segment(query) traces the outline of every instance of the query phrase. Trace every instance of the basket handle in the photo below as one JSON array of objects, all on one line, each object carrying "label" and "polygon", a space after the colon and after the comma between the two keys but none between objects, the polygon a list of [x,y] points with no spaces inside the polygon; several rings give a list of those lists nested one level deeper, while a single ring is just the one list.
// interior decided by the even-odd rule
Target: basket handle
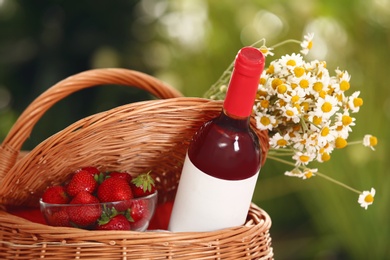
[{"label": "basket handle", "polygon": [[0,182],[8,171],[15,164],[23,144],[30,135],[35,125],[45,112],[57,102],[75,92],[84,89],[98,85],[109,84],[113,84],[137,87],[144,90],[157,97],[163,99],[183,96],[181,93],[172,87],[153,77],[143,73],[132,70],[116,68],[110,68],[106,69],[99,69],[89,70],[69,77],[59,82],[48,89],[35,99],[24,111],[17,120],[0,146]]}]

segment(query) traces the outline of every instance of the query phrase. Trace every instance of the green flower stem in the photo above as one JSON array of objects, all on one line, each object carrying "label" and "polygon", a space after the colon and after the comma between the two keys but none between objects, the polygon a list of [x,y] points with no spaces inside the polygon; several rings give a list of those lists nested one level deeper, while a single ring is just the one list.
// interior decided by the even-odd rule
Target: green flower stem
[{"label": "green flower stem", "polygon": [[295,167],[297,166],[292,162],[282,159],[278,157],[275,157],[269,154],[268,152],[267,159],[271,159],[285,164],[288,165]]},{"label": "green flower stem", "polygon": [[[234,62],[232,62],[229,66],[223,73],[220,77],[209,89],[204,95],[205,98],[209,98],[217,94],[219,94],[219,87],[223,85],[223,84],[227,84],[229,80],[234,66]],[[282,45],[289,43],[296,43],[300,44],[302,42],[297,40],[291,39],[289,39],[272,46],[271,48],[275,49],[276,48]],[[250,45],[250,46],[255,47],[256,47],[260,42],[262,46],[265,45],[266,40],[263,38]]]},{"label": "green flower stem", "polygon": [[229,66],[223,73],[220,77],[210,88],[204,95],[205,98],[209,98],[216,94],[221,94],[219,88],[221,86],[224,84],[227,84],[228,81],[232,72],[234,66],[234,62],[232,62]]},{"label": "green flower stem", "polygon": [[265,39],[263,38],[261,39],[250,45],[250,46],[255,47],[257,44],[262,43],[262,45],[265,45]]},{"label": "green flower stem", "polygon": [[276,48],[282,45],[289,43],[294,43],[301,44],[301,41],[296,40],[292,39],[288,39],[290,40],[286,40],[284,41],[279,43],[272,46],[270,47],[272,48]]},{"label": "green flower stem", "polygon": [[323,178],[327,179],[327,180],[339,185],[354,192],[358,194],[361,194],[362,192],[351,187],[345,184],[330,177],[326,175],[319,172],[316,172],[315,174]]},{"label": "green flower stem", "polygon": [[[327,180],[345,188],[358,194],[361,194],[362,192],[347,185],[328,176],[322,173],[318,172],[316,172],[315,175],[319,176]],[[296,167],[297,166],[293,163],[289,161],[276,157],[268,155],[267,158],[267,159],[271,159],[288,165]],[[304,170],[305,168],[301,166],[297,168]]]},{"label": "green flower stem", "polygon": [[294,155],[294,151],[290,150],[271,150],[271,148],[268,152],[268,157],[269,155],[274,156],[290,156]]},{"label": "green flower stem", "polygon": [[356,141],[348,142],[348,145],[353,145],[360,144],[364,143],[360,140],[358,141]]}]

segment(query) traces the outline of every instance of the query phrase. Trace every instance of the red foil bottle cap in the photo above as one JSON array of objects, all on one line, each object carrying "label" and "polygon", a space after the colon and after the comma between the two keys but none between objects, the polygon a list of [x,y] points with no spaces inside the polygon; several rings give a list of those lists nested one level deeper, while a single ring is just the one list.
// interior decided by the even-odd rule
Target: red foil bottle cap
[{"label": "red foil bottle cap", "polygon": [[264,67],[265,59],[263,54],[259,49],[252,47],[243,47],[238,53],[236,57],[234,67],[227,92],[223,107],[228,114],[239,117],[247,117],[251,115],[253,106],[257,91],[260,77]]}]

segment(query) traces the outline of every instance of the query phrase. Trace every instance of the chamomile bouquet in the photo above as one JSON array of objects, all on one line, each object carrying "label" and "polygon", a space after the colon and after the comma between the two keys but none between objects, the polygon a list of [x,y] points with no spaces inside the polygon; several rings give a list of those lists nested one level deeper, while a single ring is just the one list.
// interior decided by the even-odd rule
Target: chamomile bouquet
[{"label": "chamomile bouquet", "polygon": [[[255,103],[253,108],[258,129],[268,131],[270,148],[267,158],[292,166],[292,170],[284,172],[286,176],[296,177],[306,179],[316,176],[322,177],[346,188],[358,194],[358,203],[365,209],[374,202],[375,189],[360,191],[330,177],[314,168],[310,167],[310,163],[316,161],[322,163],[330,160],[332,151],[354,144],[361,144],[374,150],[378,140],[375,136],[367,134],[362,140],[349,142],[348,138],[355,123],[354,114],[358,113],[360,108],[363,104],[363,100],[360,96],[360,91],[352,92],[350,83],[351,75],[345,70],[336,69],[333,74],[327,69],[325,61],[314,60],[308,61],[304,58],[309,52],[313,45],[314,34],[310,33],[305,35],[303,41],[288,40],[268,48],[265,38],[252,45],[258,48],[266,56],[274,56],[273,50],[280,45],[293,42],[300,44],[301,49],[299,53],[286,54],[277,59],[272,60],[261,76],[258,87]],[[224,100],[229,79],[233,68],[232,63],[216,83],[205,93],[205,97],[216,100]]]}]

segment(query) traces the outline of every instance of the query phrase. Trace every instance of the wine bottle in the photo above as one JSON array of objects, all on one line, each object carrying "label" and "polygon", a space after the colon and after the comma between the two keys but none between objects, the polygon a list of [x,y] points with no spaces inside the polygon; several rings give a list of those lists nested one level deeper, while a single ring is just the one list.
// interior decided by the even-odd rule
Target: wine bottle
[{"label": "wine bottle", "polygon": [[250,127],[250,119],[261,74],[264,68],[264,56],[259,50],[253,47],[244,47],[238,53],[235,60],[234,66],[221,113],[219,116],[203,124],[193,137],[188,149],[184,163],[175,199],[168,229],[174,232],[194,231],[199,232],[216,230],[244,224],[250,205],[260,169],[261,159],[261,149],[258,138]]}]

